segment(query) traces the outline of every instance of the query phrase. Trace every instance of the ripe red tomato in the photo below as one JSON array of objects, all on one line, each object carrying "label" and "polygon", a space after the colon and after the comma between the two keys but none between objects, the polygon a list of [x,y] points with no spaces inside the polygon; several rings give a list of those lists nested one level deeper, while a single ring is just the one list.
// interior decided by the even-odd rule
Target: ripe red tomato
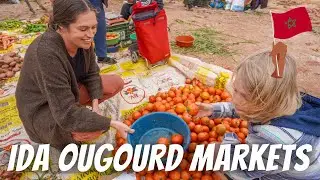
[{"label": "ripe red tomato", "polygon": [[220,96],[221,95],[223,91],[220,89],[216,89],[216,90],[215,94]]},{"label": "ripe red tomato", "polygon": [[215,140],[218,136],[216,132],[215,131],[211,131],[210,133],[209,131],[209,137],[211,138],[215,138]]},{"label": "ripe red tomato", "polygon": [[187,170],[187,168],[189,164],[189,162],[185,159],[183,159],[180,164],[179,166],[181,170]]},{"label": "ripe red tomato", "polygon": [[149,97],[149,102],[152,103],[156,102],[156,97],[152,95],[152,96]]},{"label": "ripe red tomato", "polygon": [[223,136],[225,133],[227,129],[225,125],[224,124],[220,124],[216,126],[216,131],[218,135]]},{"label": "ripe red tomato", "polygon": [[190,131],[193,131],[195,127],[196,126],[194,122],[191,122],[188,124]]},{"label": "ripe red tomato", "polygon": [[170,143],[169,139],[164,137],[160,137],[157,142],[157,144],[163,144],[167,146],[171,145],[170,144]]},{"label": "ripe red tomato", "polygon": [[[193,142],[189,144],[188,151],[191,153],[195,152],[195,151],[197,144],[198,143]],[[190,161],[189,160],[189,162],[190,162]]]},{"label": "ripe red tomato", "polygon": [[210,120],[209,123],[208,127],[211,129],[215,126],[215,124],[213,120]]},{"label": "ripe red tomato", "polygon": [[180,180],[180,172],[178,170],[174,170],[174,171],[169,172],[169,178],[173,180]]},{"label": "ripe red tomato", "polygon": [[162,180],[166,179],[167,176],[165,171],[156,171],[153,176],[153,179],[156,180]]},{"label": "ripe red tomato", "polygon": [[175,110],[177,114],[182,114],[186,111],[186,107],[181,103],[177,103],[179,104],[176,104]]},{"label": "ripe red tomato", "polygon": [[184,180],[190,180],[191,179],[191,175],[187,172],[189,171],[183,170],[181,173],[181,179]]},{"label": "ripe red tomato", "polygon": [[197,134],[195,132],[191,132],[191,142],[197,142]]},{"label": "ripe red tomato", "polygon": [[204,132],[208,132],[208,134],[210,130],[209,127],[204,125],[203,127],[202,125],[202,131]]},{"label": "ripe red tomato", "polygon": [[150,103],[149,102],[145,108],[147,110],[151,112],[154,110],[154,104]]},{"label": "ripe red tomato", "polygon": [[208,100],[210,98],[210,94],[207,92],[202,92],[201,95],[200,95],[203,100]]},{"label": "ripe red tomato", "polygon": [[194,129],[195,133],[200,134],[198,133],[202,132],[202,126],[200,125],[196,125]]},{"label": "ripe red tomato", "polygon": [[150,113],[148,110],[144,110],[142,113],[142,117],[143,116]]},{"label": "ripe red tomato", "polygon": [[166,111],[169,112],[169,113],[177,115],[175,111],[173,109],[170,109]]},{"label": "ripe red tomato", "polygon": [[214,87],[209,87],[208,90],[209,94],[214,95],[215,95],[215,91],[216,91]]},{"label": "ripe red tomato", "polygon": [[248,128],[248,121],[244,120],[242,120],[240,124],[240,128]]},{"label": "ripe red tomato", "polygon": [[184,138],[182,135],[178,134],[174,134],[173,136],[172,134],[171,140],[172,144],[183,144]]},{"label": "ripe red tomato", "polygon": [[201,120],[201,124],[207,126],[209,125],[210,121],[211,120],[207,117],[202,117]]},{"label": "ripe red tomato", "polygon": [[192,119],[191,115],[190,115],[186,112],[184,112],[183,115],[183,119],[188,125],[190,123]]},{"label": "ripe red tomato", "polygon": [[135,120],[139,119],[142,115],[140,112],[137,111],[133,113],[133,119]]},{"label": "ripe red tomato", "polygon": [[249,133],[249,132],[247,128],[240,128],[240,132],[242,132],[246,137]]},{"label": "ripe red tomato", "polygon": [[214,98],[214,102],[221,102],[221,97],[219,95],[215,95]]},{"label": "ripe red tomato", "polygon": [[162,104],[158,106],[157,109],[158,112],[165,112],[166,110],[166,106]]},{"label": "ripe red tomato", "polygon": [[199,133],[197,139],[198,137],[198,141],[202,142],[208,140],[209,138],[209,134],[206,132],[201,132]]},{"label": "ripe red tomato", "polygon": [[224,92],[221,93],[220,97],[224,100],[228,99],[226,98],[231,98],[231,97],[230,93],[224,91]]},{"label": "ripe red tomato", "polygon": [[194,116],[198,114],[199,110],[199,108],[196,104],[192,103],[193,104],[189,104],[187,107],[187,110],[190,115]]},{"label": "ripe red tomato", "polygon": [[247,138],[246,137],[244,133],[240,132],[237,133],[238,138],[243,139]]},{"label": "ripe red tomato", "polygon": [[170,90],[169,92],[168,90],[168,96],[172,98],[176,97],[176,96],[175,92]]},{"label": "ripe red tomato", "polygon": [[238,128],[240,124],[240,120],[238,119],[232,119],[231,122],[231,127],[237,128],[237,126]]}]

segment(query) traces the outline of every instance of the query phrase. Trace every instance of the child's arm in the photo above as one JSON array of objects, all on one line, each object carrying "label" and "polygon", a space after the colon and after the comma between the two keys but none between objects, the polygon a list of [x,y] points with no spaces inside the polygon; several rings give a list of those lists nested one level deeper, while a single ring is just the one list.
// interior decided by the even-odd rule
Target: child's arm
[{"label": "child's arm", "polygon": [[199,112],[197,116],[200,117],[208,116],[211,118],[223,118],[228,117],[232,118],[236,118],[240,117],[236,114],[235,109],[233,104],[229,102],[221,102],[217,103],[210,104],[202,103],[197,103],[197,104],[199,107]]},{"label": "child's arm", "polygon": [[218,103],[213,103],[212,106],[212,113],[211,118],[225,118],[223,117],[237,118],[239,117],[236,113],[234,106],[231,102],[222,102]]}]

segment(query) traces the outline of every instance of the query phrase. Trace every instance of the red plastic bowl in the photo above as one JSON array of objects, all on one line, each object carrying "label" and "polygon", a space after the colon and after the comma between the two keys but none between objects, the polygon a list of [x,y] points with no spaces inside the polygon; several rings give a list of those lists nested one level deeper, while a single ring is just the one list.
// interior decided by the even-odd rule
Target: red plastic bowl
[{"label": "red plastic bowl", "polygon": [[180,36],[176,37],[176,45],[180,47],[191,47],[193,45],[194,39],[192,36]]}]

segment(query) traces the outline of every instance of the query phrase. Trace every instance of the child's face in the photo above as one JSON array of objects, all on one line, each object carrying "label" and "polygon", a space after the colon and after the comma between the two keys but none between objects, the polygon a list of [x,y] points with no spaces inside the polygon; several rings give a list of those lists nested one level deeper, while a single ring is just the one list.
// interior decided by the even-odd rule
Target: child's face
[{"label": "child's face", "polygon": [[237,114],[241,116],[241,114],[245,114],[246,109],[245,105],[248,100],[248,93],[243,86],[242,82],[243,82],[242,78],[240,76],[236,76],[236,77],[233,83],[233,87],[234,91],[233,94],[232,101],[235,107]]}]

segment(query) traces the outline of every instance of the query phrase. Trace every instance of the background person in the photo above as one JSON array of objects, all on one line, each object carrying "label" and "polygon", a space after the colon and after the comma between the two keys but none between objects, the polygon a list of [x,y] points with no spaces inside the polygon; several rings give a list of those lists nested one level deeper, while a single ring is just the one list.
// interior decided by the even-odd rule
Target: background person
[{"label": "background person", "polygon": [[113,64],[117,63],[116,60],[107,56],[107,48],[106,37],[107,29],[105,13],[104,9],[103,4],[107,7],[108,7],[108,0],[90,0],[91,4],[96,8],[97,12],[97,19],[98,21],[97,32],[94,38],[96,55],[97,55],[98,59],[98,62],[102,63]]}]

